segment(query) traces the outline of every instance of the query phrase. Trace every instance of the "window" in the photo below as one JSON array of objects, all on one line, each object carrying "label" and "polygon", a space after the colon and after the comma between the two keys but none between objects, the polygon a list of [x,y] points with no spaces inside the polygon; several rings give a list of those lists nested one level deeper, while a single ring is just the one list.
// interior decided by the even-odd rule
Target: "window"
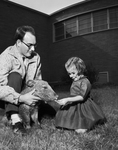
[{"label": "window", "polygon": [[64,20],[65,21],[58,22],[54,24],[54,36],[55,36],[54,40],[57,41],[80,35],[86,34],[94,32],[98,31],[97,32],[114,28],[118,27],[118,6],[116,6],[114,7],[102,10],[96,11],[89,13],[84,14],[76,16],[72,18]]},{"label": "window", "polygon": [[65,26],[66,38],[72,37],[77,35],[77,27],[76,18],[72,18],[74,19],[70,19],[66,21],[65,22]]},{"label": "window", "polygon": [[118,7],[113,7],[115,8],[110,8],[109,11],[109,16],[110,28],[118,27]]},{"label": "window", "polygon": [[83,15],[78,17],[78,31],[79,29],[78,33],[81,35],[82,34],[90,33],[91,31],[91,14],[86,14],[88,15]]},{"label": "window", "polygon": [[109,75],[108,71],[104,71],[106,72],[99,72],[98,77],[98,83],[103,83],[101,84],[109,82]]},{"label": "window", "polygon": [[108,28],[107,17],[107,10],[101,10],[103,11],[98,11],[93,13],[93,31],[98,31],[103,30]]},{"label": "window", "polygon": [[62,22],[58,22],[60,23],[56,23],[55,26],[55,41],[61,40],[64,39],[64,23]]}]

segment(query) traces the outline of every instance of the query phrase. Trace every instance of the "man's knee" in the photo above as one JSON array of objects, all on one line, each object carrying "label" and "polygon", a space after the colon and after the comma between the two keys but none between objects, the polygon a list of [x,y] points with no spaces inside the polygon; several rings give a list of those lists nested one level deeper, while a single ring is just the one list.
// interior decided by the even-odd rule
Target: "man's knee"
[{"label": "man's knee", "polygon": [[19,93],[21,92],[22,84],[22,79],[21,75],[17,72],[13,72],[9,74],[8,79],[8,85],[13,88],[14,88],[15,91]]},{"label": "man's knee", "polygon": [[[22,84],[22,78],[20,74],[16,72],[13,72],[9,74],[8,77],[8,85],[13,88],[16,92],[20,93],[21,92]],[[12,117],[11,116],[11,114],[13,114],[18,113],[19,109],[19,106],[18,106],[14,104],[8,103],[8,101],[5,105],[5,111],[8,118]]]}]

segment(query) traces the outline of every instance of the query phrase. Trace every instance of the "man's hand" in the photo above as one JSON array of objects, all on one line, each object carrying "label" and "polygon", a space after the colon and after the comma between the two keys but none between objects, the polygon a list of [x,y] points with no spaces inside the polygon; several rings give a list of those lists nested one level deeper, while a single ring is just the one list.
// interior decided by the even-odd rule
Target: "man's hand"
[{"label": "man's hand", "polygon": [[36,96],[35,96],[32,94],[36,91],[35,90],[34,88],[32,91],[23,95],[20,95],[19,100],[20,103],[24,103],[28,105],[35,105],[35,104],[39,99],[40,101],[40,98]]}]

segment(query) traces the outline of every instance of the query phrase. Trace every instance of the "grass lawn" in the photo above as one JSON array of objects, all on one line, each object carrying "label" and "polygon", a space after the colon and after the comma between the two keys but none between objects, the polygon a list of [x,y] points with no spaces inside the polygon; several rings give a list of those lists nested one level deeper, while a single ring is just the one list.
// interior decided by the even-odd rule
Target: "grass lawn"
[{"label": "grass lawn", "polygon": [[[56,129],[55,126],[55,122],[54,117],[45,115],[42,119],[41,122],[41,128],[39,127],[33,127],[30,131],[28,135],[23,137],[20,135],[14,135],[12,131],[9,126],[5,126],[3,119],[3,111],[0,111],[1,114],[0,119],[0,150],[118,150],[118,86],[110,86],[105,86],[92,89],[91,94],[94,98],[94,102],[95,100],[102,108],[105,115],[107,119],[107,123],[101,126],[98,126],[93,130],[87,133],[83,134],[78,134],[73,131],[69,130]],[[59,97],[64,97],[66,96],[70,93],[68,92],[62,88],[59,90],[56,89],[56,91],[59,95]]]}]

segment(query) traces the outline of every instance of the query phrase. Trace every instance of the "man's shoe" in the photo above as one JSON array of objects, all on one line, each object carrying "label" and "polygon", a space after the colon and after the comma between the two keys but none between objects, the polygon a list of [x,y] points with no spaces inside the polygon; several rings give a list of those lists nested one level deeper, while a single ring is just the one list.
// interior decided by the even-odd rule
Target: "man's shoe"
[{"label": "man's shoe", "polygon": [[27,133],[26,129],[24,127],[22,122],[19,122],[15,123],[15,125],[12,125],[13,129],[13,132],[17,134],[22,133],[20,134],[26,135]]}]

